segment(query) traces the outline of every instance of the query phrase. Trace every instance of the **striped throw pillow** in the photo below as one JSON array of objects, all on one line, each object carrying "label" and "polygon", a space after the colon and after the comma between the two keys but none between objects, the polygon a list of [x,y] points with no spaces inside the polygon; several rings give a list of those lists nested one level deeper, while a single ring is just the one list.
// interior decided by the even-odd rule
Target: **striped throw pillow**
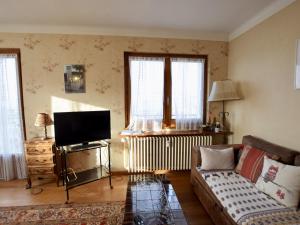
[{"label": "striped throw pillow", "polygon": [[259,149],[257,149],[251,146],[246,145],[242,151],[242,153],[238,164],[236,167],[235,171],[250,181],[254,183],[256,183],[256,182],[262,171],[264,159],[264,156],[267,156],[275,160],[277,160],[280,158],[275,155],[270,154],[263,151]]}]

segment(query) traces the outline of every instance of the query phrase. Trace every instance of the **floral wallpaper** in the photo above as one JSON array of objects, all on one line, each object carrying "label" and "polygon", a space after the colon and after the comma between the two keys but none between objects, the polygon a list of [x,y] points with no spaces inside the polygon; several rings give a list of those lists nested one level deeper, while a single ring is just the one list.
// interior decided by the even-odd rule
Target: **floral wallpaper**
[{"label": "floral wallpaper", "polygon": [[[53,112],[79,110],[111,109],[112,141],[112,164],[113,170],[124,170],[123,153],[123,144],[118,134],[124,127],[124,63],[123,57],[124,51],[139,52],[153,52],[199,54],[207,54],[209,59],[209,87],[213,81],[227,78],[228,42],[178,39],[152,38],[86,35],[35,34],[24,34],[0,33],[0,48],[21,48],[21,54],[23,89],[25,112],[26,132],[29,139],[43,134],[43,130],[34,126],[35,115],[39,112],[48,112],[53,117]],[[65,64],[84,64],[86,71],[86,93],[76,94],[66,94],[64,90],[64,79],[63,72]],[[74,168],[79,170],[91,166],[95,157],[87,153],[87,160],[80,160],[78,156],[71,159]],[[217,116],[222,106],[218,103],[210,103],[209,108],[211,116]],[[48,128],[49,135],[53,135],[53,126]]]}]

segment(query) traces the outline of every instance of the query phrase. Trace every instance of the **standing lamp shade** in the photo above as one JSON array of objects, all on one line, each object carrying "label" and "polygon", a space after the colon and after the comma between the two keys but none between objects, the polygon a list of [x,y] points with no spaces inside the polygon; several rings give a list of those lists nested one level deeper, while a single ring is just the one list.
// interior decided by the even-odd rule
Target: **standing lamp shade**
[{"label": "standing lamp shade", "polygon": [[43,140],[48,139],[47,134],[47,126],[52,125],[53,123],[53,122],[51,118],[48,114],[44,113],[38,113],[36,118],[34,126],[35,125],[37,127],[44,127],[45,131],[45,135],[43,139]]},{"label": "standing lamp shade", "polygon": [[234,84],[231,80],[225,80],[223,81],[214,81],[213,84],[212,89],[208,98],[208,101],[219,101],[236,100],[240,99],[240,98],[237,93]]},{"label": "standing lamp shade", "polygon": [[225,125],[225,118],[226,114],[228,117],[229,113],[227,112],[225,112],[224,105],[224,101],[235,100],[241,99],[237,93],[234,83],[230,80],[224,80],[222,81],[214,81],[212,87],[208,100],[209,102],[218,101],[222,101],[223,105],[223,111],[219,113],[222,117],[224,130],[226,130]]}]

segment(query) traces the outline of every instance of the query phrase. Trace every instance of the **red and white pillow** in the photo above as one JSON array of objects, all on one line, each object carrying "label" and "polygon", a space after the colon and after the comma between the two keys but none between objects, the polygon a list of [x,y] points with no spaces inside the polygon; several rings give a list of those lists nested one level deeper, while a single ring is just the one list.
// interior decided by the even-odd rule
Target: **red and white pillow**
[{"label": "red and white pillow", "polygon": [[262,171],[264,160],[264,156],[267,156],[278,161],[279,157],[267,153],[263,151],[248,145],[245,145],[242,151],[238,164],[235,169],[235,171],[248,180],[254,183],[256,183],[256,182]]},{"label": "red and white pillow", "polygon": [[259,178],[256,183],[256,187],[260,190],[269,195],[279,202],[289,207],[297,207],[299,202],[300,188],[300,167],[287,165],[273,160],[265,156],[264,159],[264,163],[262,172]]}]

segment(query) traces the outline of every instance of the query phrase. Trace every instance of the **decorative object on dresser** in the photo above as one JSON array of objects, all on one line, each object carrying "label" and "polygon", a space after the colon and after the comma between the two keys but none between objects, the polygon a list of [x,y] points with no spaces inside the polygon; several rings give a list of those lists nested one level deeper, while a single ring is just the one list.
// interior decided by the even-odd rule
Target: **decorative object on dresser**
[{"label": "decorative object on dresser", "polygon": [[44,113],[38,113],[36,118],[34,126],[35,125],[37,127],[44,127],[45,135],[42,139],[43,140],[44,140],[48,139],[47,134],[47,126],[52,125],[53,123],[52,119],[51,118],[48,114]]},{"label": "decorative object on dresser", "polygon": [[28,183],[26,188],[32,188],[32,179],[35,178],[39,179],[48,178],[56,178],[57,186],[59,181],[58,177],[57,168],[57,159],[55,143],[53,137],[45,140],[41,140],[40,138],[34,138],[26,141],[25,144],[26,157],[28,177],[27,179]]},{"label": "decorative object on dresser", "polygon": [[216,101],[222,101],[222,106],[223,108],[221,113],[220,111],[220,116],[222,119],[223,131],[225,131],[229,128],[226,127],[226,116],[230,115],[229,114],[229,112],[225,112],[224,103],[224,101],[232,100],[236,100],[240,99],[240,98],[236,90],[234,83],[230,80],[224,80],[222,81],[214,81],[212,87],[208,100],[209,102]]}]

